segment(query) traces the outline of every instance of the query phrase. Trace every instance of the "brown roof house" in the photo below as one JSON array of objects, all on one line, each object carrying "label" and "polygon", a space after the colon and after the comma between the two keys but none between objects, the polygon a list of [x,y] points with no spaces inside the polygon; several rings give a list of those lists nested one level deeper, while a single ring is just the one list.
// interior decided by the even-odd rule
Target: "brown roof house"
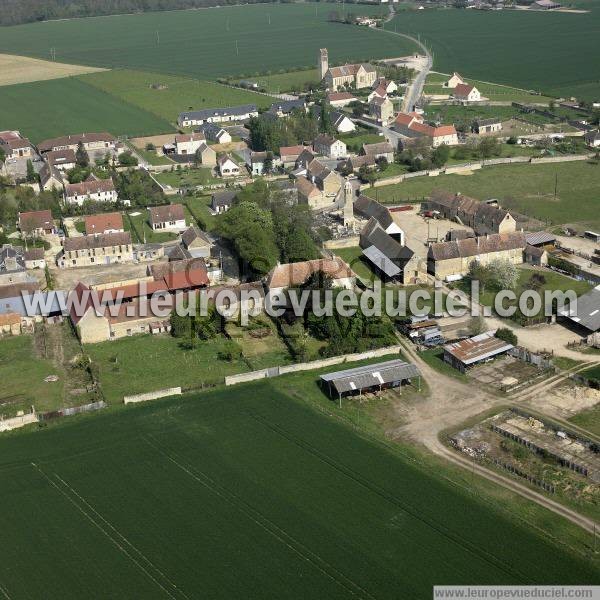
[{"label": "brown roof house", "polygon": [[149,208],[149,220],[152,230],[157,231],[182,231],[186,229],[186,225],[184,207],[180,204],[170,204],[168,205],[161,205]]},{"label": "brown roof house", "polygon": [[313,159],[306,168],[306,174],[297,176],[296,187],[298,194],[298,201],[309,205],[311,209],[320,209],[331,205],[337,201],[342,187],[342,179],[339,174],[333,171],[316,159]]},{"label": "brown roof house", "polygon": [[50,210],[40,210],[42,211],[23,212],[19,213],[19,227],[20,231],[26,234],[38,235],[47,234],[53,234],[57,232],[52,215]]},{"label": "brown roof house", "polygon": [[527,245],[524,232],[511,232],[470,238],[448,242],[433,243],[430,247],[428,253],[428,272],[441,280],[452,280],[461,278],[467,274],[473,260],[485,266],[495,259],[505,260],[515,264],[522,264],[524,260],[524,253]]},{"label": "brown roof house", "polygon": [[54,138],[42,141],[38,145],[38,150],[42,153],[70,149],[76,152],[79,142],[82,142],[84,148],[88,151],[92,150],[115,149],[117,141],[110,133],[104,132],[99,133],[85,133]]},{"label": "brown roof house", "polygon": [[394,119],[394,106],[391,100],[385,96],[386,97],[374,96],[369,102],[369,111],[371,116],[379,123],[385,126],[392,122]]},{"label": "brown roof house", "polygon": [[205,232],[201,231],[197,226],[193,225],[186,230],[182,235],[181,240],[183,247],[191,257],[210,257],[211,251],[213,244],[212,242]]},{"label": "brown roof house", "polygon": [[65,238],[62,251],[57,258],[57,265],[61,268],[68,268],[99,265],[108,265],[117,263],[132,262],[134,258],[131,237],[129,232],[85,235],[79,237]]},{"label": "brown roof house", "polygon": [[124,232],[123,218],[121,214],[122,213],[115,212],[111,213],[107,213],[85,216],[85,229],[87,235]]},{"label": "brown roof house", "polygon": [[363,144],[362,148],[362,152],[364,155],[371,156],[375,159],[382,158],[386,158],[389,162],[393,162],[394,158],[394,148],[388,141],[371,144]]},{"label": "brown roof house", "polygon": [[318,273],[330,278],[334,287],[343,287],[350,290],[354,287],[356,276],[348,264],[338,257],[330,259],[325,258],[286,264],[281,264],[272,269],[266,279],[266,286],[269,292],[273,294],[278,293],[286,289],[302,286],[313,274]]},{"label": "brown roof house", "polygon": [[316,153],[327,157],[336,159],[344,157],[347,155],[346,143],[327,134],[320,134],[313,140],[313,148]]}]

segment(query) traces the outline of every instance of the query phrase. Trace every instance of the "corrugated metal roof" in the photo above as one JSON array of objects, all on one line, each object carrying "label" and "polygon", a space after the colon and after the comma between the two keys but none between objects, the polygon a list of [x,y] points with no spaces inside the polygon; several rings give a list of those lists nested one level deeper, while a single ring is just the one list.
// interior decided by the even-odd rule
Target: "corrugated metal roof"
[{"label": "corrugated metal roof", "polygon": [[495,331],[488,331],[480,335],[444,346],[444,350],[466,365],[470,365],[505,352],[513,348],[514,346],[494,336]]},{"label": "corrugated metal roof", "polygon": [[525,236],[527,244],[534,246],[545,244],[553,244],[556,240],[556,236],[548,232],[544,231],[539,231],[537,232],[526,233]]},{"label": "corrugated metal roof", "polygon": [[420,370],[414,365],[398,359],[388,361],[364,366],[331,373],[321,376],[321,380],[332,384],[338,393],[342,393],[369,388],[375,386],[397,382],[415,377],[420,376]]},{"label": "corrugated metal roof", "polygon": [[578,298],[576,307],[571,305],[568,309],[564,310],[561,314],[578,324],[593,332],[600,330],[600,285]]}]

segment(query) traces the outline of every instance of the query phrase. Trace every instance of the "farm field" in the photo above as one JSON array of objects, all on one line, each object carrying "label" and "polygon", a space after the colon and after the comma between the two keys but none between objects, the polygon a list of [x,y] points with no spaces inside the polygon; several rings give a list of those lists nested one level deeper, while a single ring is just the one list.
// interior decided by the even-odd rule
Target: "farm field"
[{"label": "farm field", "polygon": [[[597,582],[597,570],[589,561],[542,536],[535,527],[486,503],[485,499],[440,477],[436,471],[384,444],[363,437],[282,391],[284,386],[305,394],[311,402],[325,402],[314,381],[315,372],[274,382],[262,382],[203,394],[120,409],[50,425],[46,430],[0,439],[0,470],[6,474],[0,508],[5,543],[0,547],[0,578],[4,592],[14,598],[194,597],[200,587],[209,598],[259,597],[264,598],[391,598],[399,595],[416,600],[431,597],[432,584],[457,584],[476,579],[491,584],[545,583],[586,584]],[[563,521],[557,521],[552,532],[563,540]],[[27,520],[15,519],[15,512],[26,512]]]},{"label": "farm field", "polygon": [[0,87],[0,129],[18,129],[34,143],[56,136],[80,133],[84,131],[108,131],[113,134],[131,136],[165,132],[172,130],[172,126],[164,119],[107,93],[76,78],[64,78],[45,81]]},{"label": "farm field", "polygon": [[555,96],[574,96],[589,100],[600,99],[600,62],[583,58],[597,55],[597,37],[600,30],[600,7],[597,2],[586,4],[591,12],[584,14],[563,14],[554,12],[500,11],[428,10],[400,13],[386,28],[390,29],[396,27],[399,32],[417,34],[434,51],[434,70],[442,72],[459,71],[464,77],[510,85]]},{"label": "farm field", "polygon": [[[468,175],[453,174],[434,177],[418,177],[399,184],[366,190],[365,194],[387,203],[419,201],[437,187],[454,192],[460,192],[482,200],[494,197],[500,199],[502,206],[555,225],[568,223],[594,229],[600,228],[600,215],[598,211],[598,196],[600,192],[600,169],[598,165],[581,161],[567,163],[508,165],[485,167]],[[555,200],[554,191],[556,181],[558,194]]]},{"label": "farm field", "polygon": [[[176,124],[178,114],[191,108],[195,110],[203,108],[232,106],[242,104],[255,104],[259,107],[268,107],[275,100],[264,95],[207,81],[196,80],[185,77],[128,70],[113,70],[82,77],[82,81],[135,106],[154,114],[162,119]],[[165,85],[167,89],[152,89],[155,84]]]},{"label": "farm field", "polygon": [[[113,68],[123,67],[185,75],[200,78],[214,78],[220,76],[250,77],[259,72],[296,68],[315,65],[318,51],[326,39],[331,62],[403,56],[413,51],[413,43],[397,36],[388,36],[374,30],[327,22],[332,8],[339,10],[338,5],[324,4],[252,5],[197,10],[113,16],[38,23],[4,28],[0,43],[0,51],[46,58],[50,47],[55,48],[57,61]],[[351,11],[358,14],[372,12],[373,8],[356,6]],[[265,53],[265,47],[275,50]]]},{"label": "farm field", "polygon": [[104,70],[98,68],[86,66],[65,64],[19,56],[7,54],[0,54],[0,86],[17,84],[37,81],[61,78]]}]

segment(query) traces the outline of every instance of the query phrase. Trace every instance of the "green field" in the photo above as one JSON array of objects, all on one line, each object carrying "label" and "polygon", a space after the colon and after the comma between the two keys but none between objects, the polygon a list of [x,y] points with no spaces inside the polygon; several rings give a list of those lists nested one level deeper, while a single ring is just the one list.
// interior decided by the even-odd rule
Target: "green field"
[{"label": "green field", "polygon": [[[340,7],[329,4],[270,4],[224,7],[211,9],[113,16],[39,23],[3,28],[0,38],[0,52],[47,58],[50,48],[55,48],[57,61],[107,67],[120,67],[187,75],[199,78],[211,78],[228,75],[243,77],[262,72],[316,65],[319,47],[327,46],[332,62],[403,56],[415,48],[408,40],[369,29],[328,22],[328,13]],[[373,8],[355,6],[351,11],[358,14],[373,12]]]},{"label": "green field", "polygon": [[154,175],[155,179],[163,185],[167,185],[178,190],[181,187],[193,187],[199,185],[208,185],[222,181],[212,176],[212,170],[209,168],[183,168],[180,170],[176,170],[158,173]]},{"label": "green field", "polygon": [[420,34],[421,40],[434,50],[434,70],[446,73],[457,71],[464,76],[478,80],[500,83],[557,96],[575,96],[591,100],[600,99],[600,62],[592,58],[598,54],[597,40],[600,33],[600,7],[596,1],[587,5],[592,11],[586,14],[564,14],[553,12],[455,10],[427,10],[401,13],[386,28],[406,33]]},{"label": "green field", "polygon": [[[479,199],[500,198],[502,206],[553,224],[570,223],[596,229],[600,227],[600,214],[598,210],[598,198],[600,194],[600,165],[577,161],[578,162],[533,165],[503,165],[483,168],[470,175],[444,175],[436,177],[418,177],[396,185],[369,189],[364,193],[383,202],[417,202],[437,188],[463,193]],[[554,198],[554,189],[557,181],[557,199]]]},{"label": "green field", "polygon": [[[236,598],[430,598],[433,584],[462,584],[475,581],[488,584],[590,584],[597,581],[598,571],[591,563],[540,534],[535,527],[484,498],[439,476],[438,472],[384,444],[357,435],[350,428],[313,410],[281,389],[301,389],[308,402],[325,402],[314,381],[314,372],[295,377],[128,408],[117,408],[89,417],[67,419],[35,433],[20,433],[0,440],[0,470],[5,474],[0,502],[4,543],[0,547],[0,582],[6,598],[193,598]],[[564,540],[564,523],[553,518],[553,535]]]},{"label": "green field", "polygon": [[53,80],[0,87],[0,129],[18,129],[34,143],[53,137],[84,132],[107,131],[115,135],[141,136],[171,131],[173,128],[166,120],[139,107],[124,101],[84,82],[77,78],[64,78]]},{"label": "green field", "polygon": [[[465,78],[466,82],[473,85],[480,91],[481,95],[491,101],[535,103],[548,103],[551,99],[550,97],[529,93],[529,91],[508,86],[484,82],[469,78]],[[429,94],[451,94],[452,90],[441,86],[448,79],[448,75],[443,75],[439,73],[431,73],[427,78],[425,86],[425,92]]]},{"label": "green field", "polygon": [[[178,114],[191,108],[196,109],[211,107],[223,107],[244,104],[255,104],[260,107],[269,107],[273,99],[264,95],[205,81],[191,79],[186,77],[129,70],[115,70],[98,73],[102,77],[82,77],[81,80],[170,122],[176,122]],[[162,84],[167,89],[152,89],[152,84]]]},{"label": "green field", "polygon": [[316,87],[320,83],[317,69],[307,69],[264,75],[251,79],[268,92],[277,94],[283,92],[293,91],[294,90],[301,91],[309,84]]}]

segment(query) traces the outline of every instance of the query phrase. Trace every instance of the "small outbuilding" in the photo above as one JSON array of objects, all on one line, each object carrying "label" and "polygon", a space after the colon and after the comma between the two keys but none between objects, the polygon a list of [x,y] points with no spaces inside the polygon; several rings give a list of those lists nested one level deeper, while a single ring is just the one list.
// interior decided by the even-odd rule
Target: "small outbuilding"
[{"label": "small outbuilding", "polygon": [[514,346],[501,339],[495,337],[495,331],[489,331],[479,335],[444,346],[444,361],[463,373],[469,368],[487,360],[506,353],[510,350],[514,348]]}]

